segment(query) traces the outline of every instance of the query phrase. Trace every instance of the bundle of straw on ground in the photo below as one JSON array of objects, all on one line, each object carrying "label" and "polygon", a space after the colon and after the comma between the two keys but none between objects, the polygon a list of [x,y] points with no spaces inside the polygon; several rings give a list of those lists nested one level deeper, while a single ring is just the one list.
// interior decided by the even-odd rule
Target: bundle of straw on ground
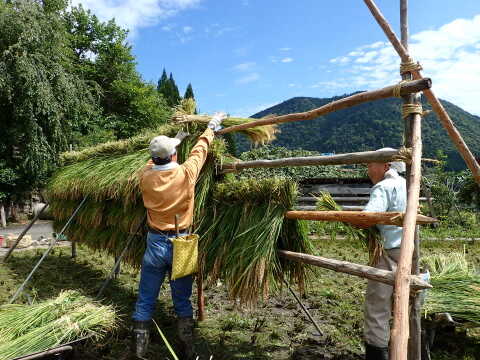
[{"label": "bundle of straw on ground", "polygon": [[[215,139],[209,151],[209,155],[197,182],[195,190],[195,202],[194,225],[203,241],[199,244],[205,255],[206,275],[224,276],[230,288],[233,297],[239,297],[243,302],[254,303],[260,292],[267,294],[269,285],[276,287],[281,275],[286,274],[303,287],[306,273],[301,265],[280,261],[275,253],[278,248],[310,253],[304,223],[283,219],[284,212],[292,209],[297,195],[296,185],[285,180],[268,180],[253,182],[242,182],[231,179],[223,183],[216,173],[216,166],[225,161],[232,161],[227,153],[224,139]],[[145,214],[139,186],[139,175],[149,158],[148,145],[151,138],[160,134],[173,136],[180,130],[186,130],[179,125],[170,124],[128,140],[101,145],[78,152],[63,155],[62,160],[65,166],[58,171],[49,183],[47,194],[57,230],[63,226],[84,197],[88,198],[65,234],[69,240],[85,244],[94,249],[105,250],[116,257],[125,247],[129,235],[136,236],[124,259],[134,266],[139,266],[145,247],[146,227],[142,224]],[[185,139],[177,150],[180,164],[184,161],[200,134],[205,128],[205,124],[188,123],[188,131],[193,134]],[[233,261],[232,253],[224,251],[225,247],[232,249],[232,242],[246,245],[246,253],[234,247],[248,262]],[[257,131],[253,140],[259,140]],[[220,273],[218,263],[223,265]]]},{"label": "bundle of straw on ground", "polygon": [[[342,233],[350,240],[357,241],[366,247],[369,253],[369,261],[368,265],[375,266],[378,262],[383,253],[383,243],[379,231],[375,226],[365,229],[357,228],[347,223],[327,223],[320,225],[324,231],[328,232],[333,241],[338,233]],[[319,211],[341,211],[342,207],[338,205],[328,192],[321,192],[316,201],[316,209]]]},{"label": "bundle of straw on ground", "polygon": [[424,306],[424,311],[426,315],[449,312],[456,321],[469,323],[469,325],[480,326],[480,276],[475,270],[467,261],[464,254],[456,253],[452,253],[447,255],[433,255],[421,258],[421,265],[430,271],[431,281],[433,288],[427,291],[426,300]]},{"label": "bundle of straw on ground", "polygon": [[30,305],[21,305],[13,304],[0,306],[0,360],[7,360],[37,352],[44,351],[56,346],[86,337],[90,337],[94,340],[99,340],[109,332],[115,329],[118,319],[115,311],[112,307],[99,304],[75,291],[69,290],[61,293],[57,298]]}]

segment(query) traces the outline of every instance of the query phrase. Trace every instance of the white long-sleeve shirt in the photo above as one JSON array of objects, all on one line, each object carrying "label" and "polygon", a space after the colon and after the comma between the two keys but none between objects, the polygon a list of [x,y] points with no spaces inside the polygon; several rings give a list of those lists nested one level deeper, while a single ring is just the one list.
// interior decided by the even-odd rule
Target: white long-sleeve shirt
[{"label": "white long-sleeve shirt", "polygon": [[[391,169],[386,172],[384,179],[372,187],[369,201],[363,211],[376,212],[405,212],[406,208],[406,180],[398,174],[396,170]],[[376,225],[379,230],[383,240],[385,249],[391,249],[400,247],[403,231],[402,227],[391,225]]]}]

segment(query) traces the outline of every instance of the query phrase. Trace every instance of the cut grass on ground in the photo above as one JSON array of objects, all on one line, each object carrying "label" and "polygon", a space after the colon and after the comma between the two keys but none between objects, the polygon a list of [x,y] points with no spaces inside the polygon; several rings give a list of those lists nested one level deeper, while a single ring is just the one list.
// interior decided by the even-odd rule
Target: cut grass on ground
[{"label": "cut grass on ground", "polygon": [[[362,315],[365,281],[358,278],[325,270],[319,270],[313,281],[308,284],[307,293],[302,300],[325,333],[323,337],[317,336],[314,328],[308,321],[288,291],[284,289],[254,310],[242,309],[233,301],[229,299],[224,285],[219,282],[206,290],[207,320],[199,324],[197,344],[203,359],[213,355],[215,360],[230,359],[361,359],[363,351],[362,336],[363,319]],[[76,289],[87,295],[94,296],[113,265],[113,258],[101,252],[95,252],[79,246],[77,259],[70,259],[70,248],[58,248],[47,258],[33,278],[26,292],[33,298],[44,299],[57,296],[62,289]],[[121,330],[107,338],[103,343],[86,346],[80,350],[83,359],[105,359],[118,360],[131,358],[125,350],[131,342],[129,331],[131,313],[136,297],[139,275],[132,267],[123,266],[119,279],[112,282],[105,292],[103,302],[116,305],[124,320]],[[452,333],[440,334],[433,357],[437,360],[450,359],[469,360],[480,359],[480,332],[473,330],[462,332],[457,330]],[[7,264],[0,264],[0,303],[6,303],[43,253],[38,250],[17,252]],[[367,263],[366,251],[343,240],[322,240],[316,241],[318,255],[362,263]],[[480,263],[480,242],[444,241],[424,241],[421,248],[424,254],[458,252],[466,252],[468,260],[478,267]],[[174,347],[178,346],[174,330],[175,320],[167,282],[162,289],[155,319]],[[169,358],[169,353],[159,336],[155,334],[150,351],[152,358]],[[192,300],[196,302],[195,294]]]}]

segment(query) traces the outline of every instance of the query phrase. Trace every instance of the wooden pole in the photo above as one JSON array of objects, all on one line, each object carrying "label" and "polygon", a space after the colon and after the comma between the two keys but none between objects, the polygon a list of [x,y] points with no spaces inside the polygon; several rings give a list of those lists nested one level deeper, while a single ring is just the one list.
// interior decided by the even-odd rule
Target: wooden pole
[{"label": "wooden pole", "polygon": [[403,224],[403,233],[401,245],[400,256],[397,269],[394,296],[394,310],[393,326],[390,344],[390,359],[395,360],[406,360],[409,334],[409,289],[410,283],[409,278],[411,271],[412,257],[414,250],[414,240],[416,228],[420,186],[421,174],[421,156],[422,152],[421,129],[421,116],[418,114],[414,114],[411,128],[412,146],[412,160],[411,171],[408,177],[409,180],[407,206]]},{"label": "wooden pole", "polygon": [[[417,294],[411,297],[411,305],[409,322],[410,334],[408,345],[408,360],[421,360],[421,339],[420,298]],[[401,37],[401,42],[404,48],[408,51],[409,32],[408,21],[408,0],[400,0],[400,15]],[[415,229],[414,245],[411,274],[419,276],[419,259],[420,255],[419,236],[418,224]],[[404,123],[405,127],[405,146],[411,147],[413,141],[411,129],[412,122],[414,121],[414,115],[409,115]],[[415,104],[420,102],[418,94],[408,94],[403,97],[403,104]],[[409,188],[410,183],[411,165],[407,163],[407,188]],[[412,81],[412,74],[408,72],[402,74],[402,80],[407,81]],[[410,196],[407,193],[407,198]]]},{"label": "wooden pole", "polygon": [[[352,275],[384,283],[385,284],[393,286],[395,282],[395,274],[391,271],[376,268],[370,266],[357,264],[345,261],[336,260],[323,257],[283,250],[279,250],[278,253],[280,256],[293,261],[304,263]],[[419,276],[410,276],[412,287],[412,289],[417,290],[431,288],[432,286],[418,277]]]},{"label": "wooden pole", "polygon": [[402,157],[408,157],[409,153],[407,151],[395,150],[378,150],[376,151],[370,151],[324,156],[296,157],[271,160],[260,160],[236,162],[236,163],[223,164],[221,167],[222,173],[236,172],[248,168],[270,168],[290,166],[308,166],[331,165],[352,164],[356,164],[376,162],[388,162],[395,161]]},{"label": "wooden pole", "polygon": [[2,228],[6,228],[6,216],[4,206],[3,204],[0,204],[0,219]]},{"label": "wooden pole", "polygon": [[[388,225],[405,226],[406,218],[407,214],[399,212],[383,212],[333,211],[289,211],[285,213],[285,218],[301,220],[328,221],[346,222],[352,224],[364,226],[383,225]],[[415,217],[416,209],[411,220],[412,222],[420,224],[427,224],[439,221],[439,220],[418,214]]]},{"label": "wooden pole", "polygon": [[399,85],[400,87],[400,95],[404,95],[408,93],[417,92],[431,87],[431,80],[427,78],[415,82],[393,85],[382,89],[360,93],[332,102],[321,107],[307,112],[297,113],[278,116],[262,119],[246,123],[225,128],[216,133],[223,134],[243,130],[254,127],[275,124],[298,121],[311,120],[323,115],[336,111],[375,100],[393,97]]},{"label": "wooden pole", "polygon": [[[457,149],[471,171],[478,185],[480,185],[480,166],[464,141],[460,133],[456,128],[448,114],[434,93],[431,89],[425,89],[423,92],[443,126],[446,130]],[[373,0],[364,0],[365,3],[395,49],[403,62],[408,62],[410,59],[408,52],[398,39],[392,29],[383,15],[375,4]],[[420,70],[414,70],[412,73],[414,79],[421,79],[422,77]]]},{"label": "wooden pole", "polygon": [[203,268],[199,262],[198,267],[198,272],[196,280],[197,290],[197,303],[198,313],[197,320],[200,321],[204,321],[205,319],[205,303],[204,299],[203,282]]}]

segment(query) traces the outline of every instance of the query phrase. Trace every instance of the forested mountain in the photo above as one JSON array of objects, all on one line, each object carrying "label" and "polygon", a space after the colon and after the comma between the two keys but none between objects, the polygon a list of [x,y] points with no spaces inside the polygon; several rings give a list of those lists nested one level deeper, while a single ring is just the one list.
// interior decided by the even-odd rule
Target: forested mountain
[{"label": "forested mountain", "polygon": [[[273,144],[293,149],[299,148],[323,152],[332,152],[339,153],[370,150],[386,147],[398,147],[402,144],[403,124],[400,113],[401,99],[385,99],[360,105],[323,116],[313,120],[281,124],[281,132]],[[424,157],[435,157],[438,150],[442,150],[448,157],[448,168],[457,170],[465,168],[463,161],[434,113],[433,112],[426,116],[422,124],[422,130],[424,149]],[[480,156],[480,117],[471,114],[451,103],[442,100],[443,104],[475,156]],[[251,117],[258,118],[271,114],[279,115],[297,112],[303,112],[316,108],[343,97],[343,96],[329,98],[296,97],[264,110]],[[423,103],[424,110],[430,109],[429,104]]]}]

